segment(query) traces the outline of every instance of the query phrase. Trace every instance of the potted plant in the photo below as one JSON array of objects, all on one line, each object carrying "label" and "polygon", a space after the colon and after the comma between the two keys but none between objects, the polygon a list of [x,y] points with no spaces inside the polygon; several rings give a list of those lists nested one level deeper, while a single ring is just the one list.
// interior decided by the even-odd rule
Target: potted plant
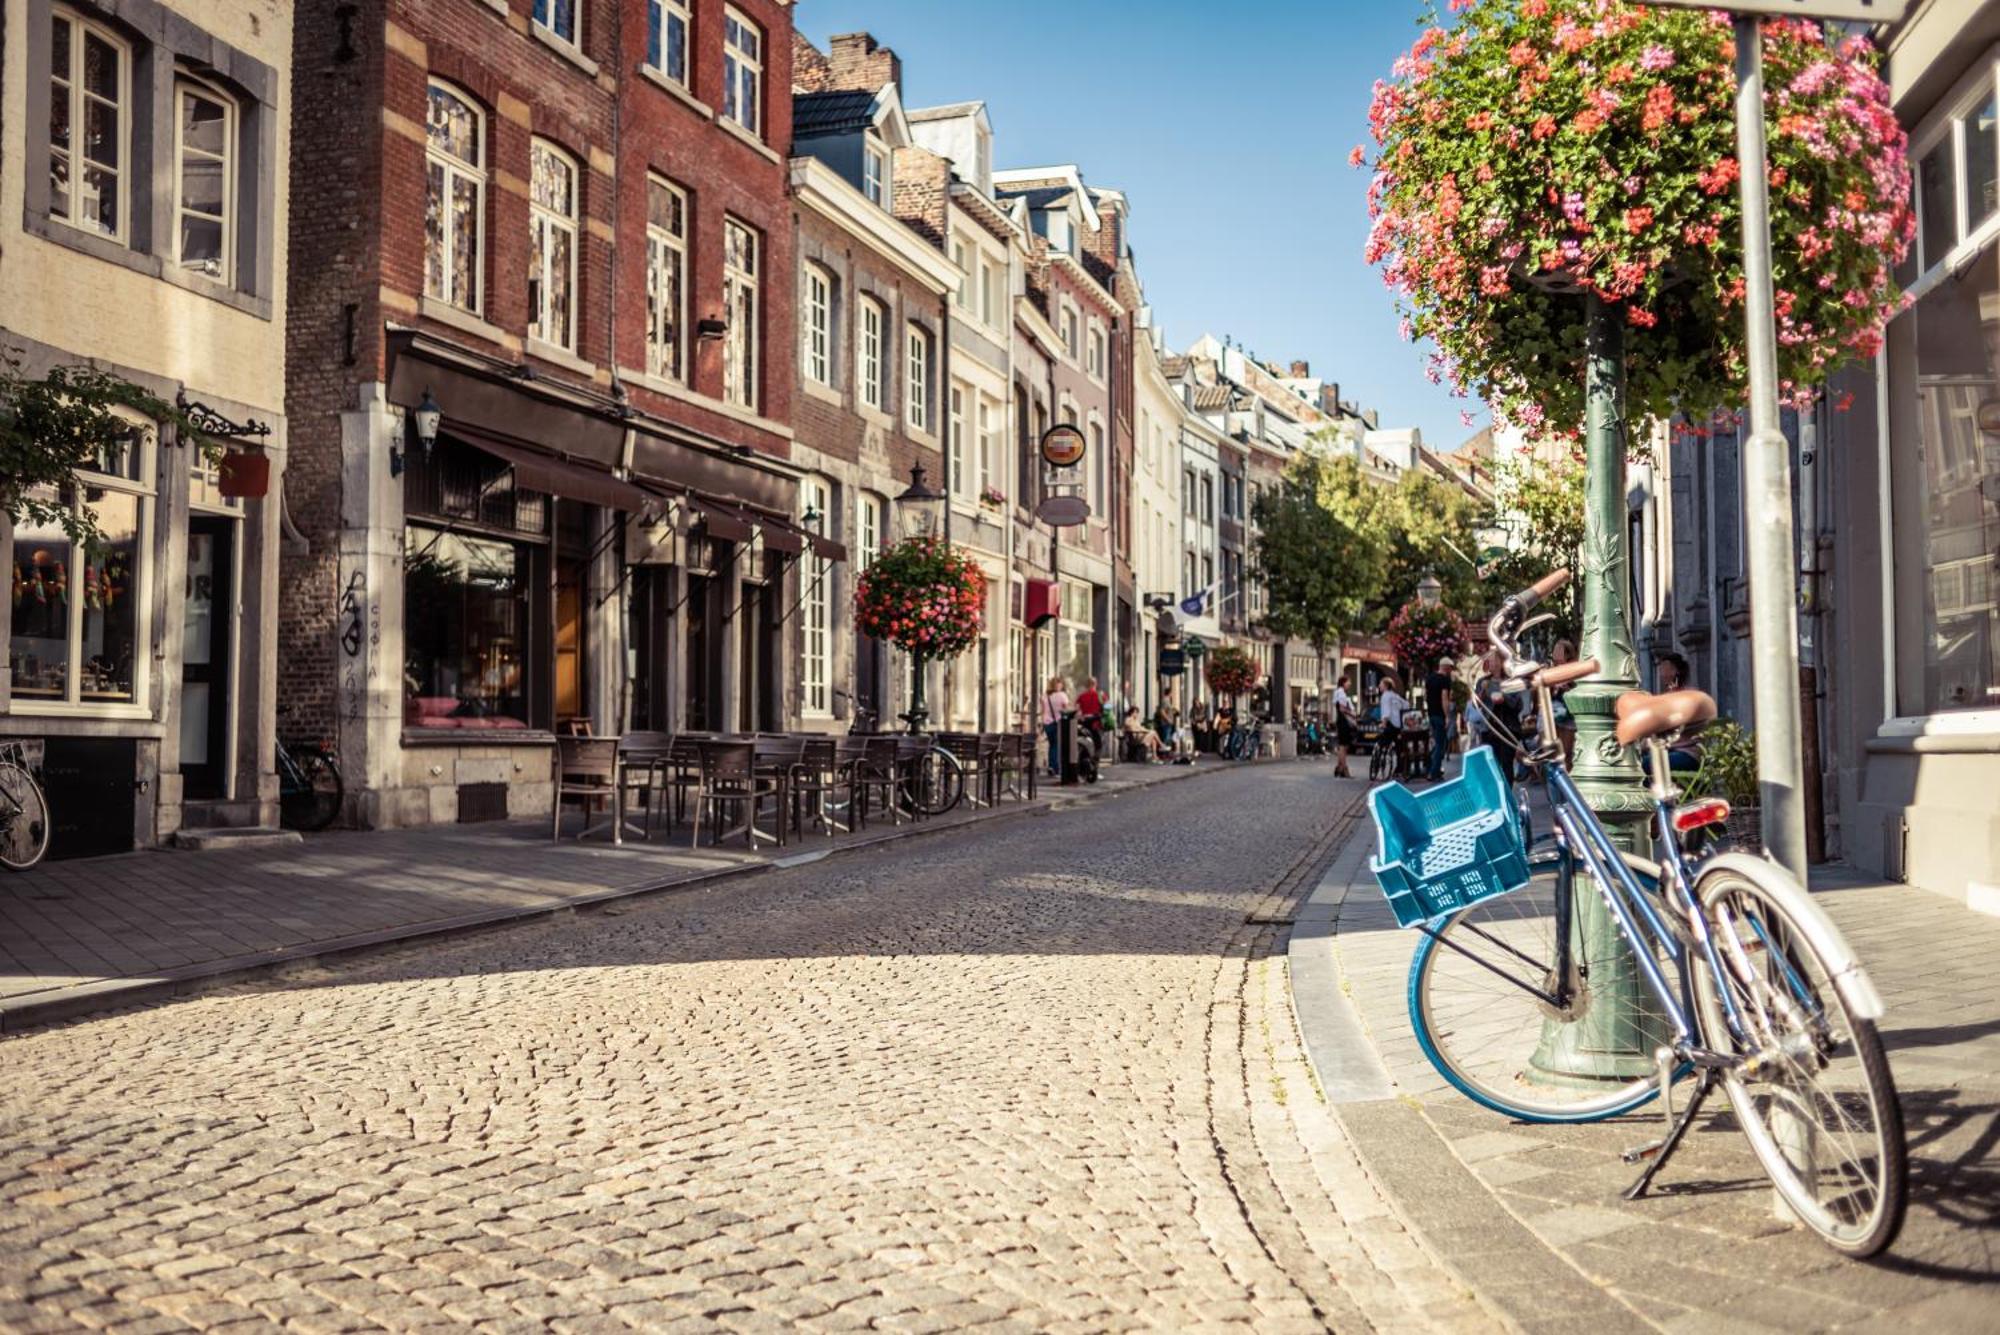
[{"label": "potted plant", "polygon": [[925,715],[923,666],[929,661],[955,658],[978,642],[988,582],[983,571],[968,551],[934,536],[914,537],[884,551],[858,577],[854,599],[857,628],[865,634],[890,642],[910,655],[915,666],[911,716],[919,723]]},{"label": "potted plant", "polygon": [[981,505],[987,508],[997,510],[1002,509],[1006,504],[1006,495],[996,486],[990,484],[983,488],[979,498]]},{"label": "potted plant", "polygon": [[1388,628],[1387,637],[1408,680],[1415,682],[1442,657],[1458,658],[1464,651],[1466,640],[1463,624],[1458,614],[1443,606],[1428,606],[1418,599],[1407,603],[1396,612]]},{"label": "potted plant", "polygon": [[1254,690],[1260,675],[1260,670],[1254,658],[1241,646],[1222,644],[1210,649],[1204,660],[1205,677],[1212,692],[1234,698]]},{"label": "potted plant", "polygon": [[1732,720],[1716,720],[1700,732],[1700,765],[1686,787],[1690,796],[1721,797],[1730,803],[1731,812],[1726,828],[1737,846],[1753,850],[1761,847],[1761,815],[1755,735]]}]

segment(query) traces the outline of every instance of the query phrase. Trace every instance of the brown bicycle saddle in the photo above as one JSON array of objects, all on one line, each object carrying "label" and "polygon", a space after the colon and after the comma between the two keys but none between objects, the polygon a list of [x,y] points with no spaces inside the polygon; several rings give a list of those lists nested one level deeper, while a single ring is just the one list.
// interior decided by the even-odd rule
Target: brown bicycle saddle
[{"label": "brown bicycle saddle", "polygon": [[1614,705],[1617,717],[1616,738],[1622,745],[1631,745],[1648,737],[1677,731],[1694,724],[1713,720],[1718,712],[1716,702],[1705,692],[1689,689],[1659,695],[1635,690],[1621,696]]}]

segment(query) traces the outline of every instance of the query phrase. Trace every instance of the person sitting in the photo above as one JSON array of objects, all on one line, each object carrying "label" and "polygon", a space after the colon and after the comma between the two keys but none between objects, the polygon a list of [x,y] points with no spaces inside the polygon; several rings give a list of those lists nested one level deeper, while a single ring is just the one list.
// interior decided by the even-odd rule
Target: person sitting
[{"label": "person sitting", "polygon": [[[1657,693],[1662,694],[1689,689],[1691,672],[1688,660],[1679,653],[1670,651],[1659,656],[1656,666]],[[1669,772],[1693,772],[1700,769],[1700,743],[1697,737],[1682,736],[1668,751]]]},{"label": "person sitting", "polygon": [[1123,717],[1121,729],[1125,743],[1127,755],[1136,757],[1150,763],[1158,763],[1162,746],[1159,736],[1142,721],[1138,707],[1134,706],[1127,709]]}]

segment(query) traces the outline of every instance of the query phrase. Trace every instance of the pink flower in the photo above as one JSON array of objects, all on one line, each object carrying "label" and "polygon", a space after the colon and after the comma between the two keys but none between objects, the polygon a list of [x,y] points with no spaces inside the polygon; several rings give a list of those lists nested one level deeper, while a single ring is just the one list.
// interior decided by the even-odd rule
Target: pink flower
[{"label": "pink flower", "polygon": [[1459,419],[1462,427],[1470,428],[1474,425],[1475,417],[1470,411],[1462,410],[1459,413]]},{"label": "pink flower", "polygon": [[1347,157],[1347,162],[1350,167],[1355,168],[1361,167],[1365,161],[1365,153],[1364,146],[1357,144],[1350,151]]},{"label": "pink flower", "polygon": [[1676,62],[1676,56],[1669,47],[1657,43],[1648,45],[1642,54],[1639,63],[1641,68],[1649,72],[1660,72],[1672,67]]}]

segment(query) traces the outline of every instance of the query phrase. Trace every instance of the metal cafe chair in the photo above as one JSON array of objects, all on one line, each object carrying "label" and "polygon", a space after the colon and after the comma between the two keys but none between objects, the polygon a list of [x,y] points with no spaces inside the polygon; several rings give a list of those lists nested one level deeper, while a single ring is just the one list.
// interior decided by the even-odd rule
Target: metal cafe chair
[{"label": "metal cafe chair", "polygon": [[803,815],[809,804],[815,826],[830,836],[850,829],[833,818],[828,799],[845,790],[847,794],[846,808],[851,818],[854,807],[854,776],[852,763],[842,764],[838,743],[831,737],[805,739],[798,762],[792,766],[789,778],[791,816],[793,827],[803,834]]},{"label": "metal cafe chair", "polygon": [[552,818],[552,839],[560,839],[563,802],[571,798],[584,806],[585,825],[576,836],[579,840],[602,826],[589,824],[590,809],[599,804],[608,804],[612,812],[610,823],[613,843],[623,843],[622,777],[618,740],[558,736],[555,760],[555,787]]},{"label": "metal cafe chair", "polygon": [[[698,846],[704,809],[709,811],[717,828],[712,840],[715,845],[740,831],[745,835],[746,847],[755,848],[758,837],[777,843],[780,836],[760,830],[755,821],[764,797],[776,797],[779,791],[778,781],[758,775],[754,742],[707,741],[699,746],[699,780],[694,793],[693,846]],[[719,828],[722,823],[721,809],[726,806],[742,811],[742,822],[726,830]],[[783,815],[781,806],[777,818],[782,825]]]},{"label": "metal cafe chair", "polygon": [[893,735],[866,737],[862,756],[855,768],[853,778],[857,822],[865,826],[875,792],[879,792],[892,824],[901,824],[900,795],[899,738]]}]

